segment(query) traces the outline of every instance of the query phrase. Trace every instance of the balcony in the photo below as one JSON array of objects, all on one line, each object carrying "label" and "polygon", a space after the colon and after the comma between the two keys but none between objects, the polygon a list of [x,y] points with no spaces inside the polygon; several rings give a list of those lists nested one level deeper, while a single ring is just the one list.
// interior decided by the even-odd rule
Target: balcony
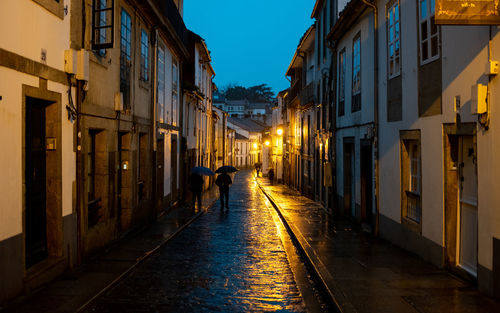
[{"label": "balcony", "polygon": [[187,46],[188,38],[188,34],[187,29],[177,7],[172,0],[154,0],[155,4],[159,8],[161,13],[168,19],[170,23],[173,27],[177,35],[184,45]]},{"label": "balcony", "polygon": [[315,102],[315,86],[314,82],[311,82],[303,88],[300,94],[301,100],[301,104],[302,106],[310,104]]}]

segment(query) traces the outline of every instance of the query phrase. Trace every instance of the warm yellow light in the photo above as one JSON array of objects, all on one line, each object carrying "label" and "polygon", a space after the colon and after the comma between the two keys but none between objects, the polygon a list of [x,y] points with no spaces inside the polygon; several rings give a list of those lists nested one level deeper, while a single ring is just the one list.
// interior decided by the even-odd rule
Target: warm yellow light
[{"label": "warm yellow light", "polygon": [[283,133],[283,129],[282,128],[278,128],[277,131],[277,133],[280,137]]},{"label": "warm yellow light", "polygon": [[268,146],[270,145],[270,143],[267,139],[267,141],[265,141],[265,145]]},{"label": "warm yellow light", "polygon": [[254,143],[253,145],[254,149],[257,149],[258,146],[257,143]]}]

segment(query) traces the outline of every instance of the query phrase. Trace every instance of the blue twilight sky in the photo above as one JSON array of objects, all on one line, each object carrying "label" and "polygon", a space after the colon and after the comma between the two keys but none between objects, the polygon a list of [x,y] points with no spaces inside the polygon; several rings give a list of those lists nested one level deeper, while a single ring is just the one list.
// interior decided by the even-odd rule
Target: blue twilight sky
[{"label": "blue twilight sky", "polygon": [[301,37],[313,21],[310,17],[316,0],[184,0],[184,20],[187,28],[200,35],[205,40],[212,57],[212,64],[216,73],[215,82],[220,89],[229,84],[236,84],[248,87],[263,83],[267,83],[276,93],[290,86],[285,74]]}]

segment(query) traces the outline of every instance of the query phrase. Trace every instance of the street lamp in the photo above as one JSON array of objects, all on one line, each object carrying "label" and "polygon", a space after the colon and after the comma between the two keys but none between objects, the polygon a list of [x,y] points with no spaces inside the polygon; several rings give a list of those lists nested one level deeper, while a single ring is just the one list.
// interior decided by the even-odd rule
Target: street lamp
[{"label": "street lamp", "polygon": [[270,144],[269,140],[266,140],[265,143],[266,146],[269,146]]},{"label": "street lamp", "polygon": [[278,136],[281,136],[283,133],[283,129],[282,128],[278,128],[277,131]]},{"label": "street lamp", "polygon": [[253,148],[256,149],[257,149],[258,146],[257,143],[253,143]]}]

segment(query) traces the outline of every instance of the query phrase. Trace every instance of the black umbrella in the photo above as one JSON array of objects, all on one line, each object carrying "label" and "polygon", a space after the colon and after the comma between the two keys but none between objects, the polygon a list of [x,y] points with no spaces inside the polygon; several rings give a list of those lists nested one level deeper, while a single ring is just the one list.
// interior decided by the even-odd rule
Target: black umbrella
[{"label": "black umbrella", "polygon": [[191,171],[192,173],[200,175],[211,176],[215,175],[215,173],[210,169],[206,167],[200,166],[196,166],[198,167],[194,167]]},{"label": "black umbrella", "polygon": [[232,166],[230,166],[226,165],[226,166],[219,167],[215,172],[216,173],[232,173],[238,171],[238,169]]}]

